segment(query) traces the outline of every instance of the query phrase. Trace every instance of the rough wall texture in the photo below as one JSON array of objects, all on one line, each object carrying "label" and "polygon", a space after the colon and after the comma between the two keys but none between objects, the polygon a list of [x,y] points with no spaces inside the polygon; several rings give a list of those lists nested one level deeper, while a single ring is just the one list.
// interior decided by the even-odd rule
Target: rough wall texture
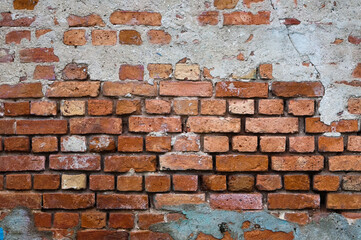
[{"label": "rough wall texture", "polygon": [[277,239],[344,239],[359,239],[361,235],[359,222],[361,205],[361,139],[358,119],[361,113],[361,3],[356,1],[228,0],[200,1],[164,0],[113,1],[109,0],[68,1],[34,0],[2,0],[0,4],[0,217],[0,240],[4,231],[7,239]]}]

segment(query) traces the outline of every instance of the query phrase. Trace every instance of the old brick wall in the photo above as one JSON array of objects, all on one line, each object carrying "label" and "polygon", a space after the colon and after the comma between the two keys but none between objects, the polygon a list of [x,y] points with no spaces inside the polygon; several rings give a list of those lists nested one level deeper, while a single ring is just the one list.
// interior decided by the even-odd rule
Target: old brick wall
[{"label": "old brick wall", "polygon": [[[361,230],[346,227],[360,217],[361,201],[361,140],[359,122],[361,111],[361,25],[361,2],[327,1],[274,0],[154,1],[97,1],[4,0],[0,4],[0,227],[9,236],[26,235],[13,239],[32,239],[43,234],[43,239],[199,239],[313,239],[308,235],[327,225],[322,223],[332,212],[343,225],[333,234],[323,229],[326,239],[342,233],[338,239],[356,239]],[[12,224],[12,218],[25,219],[26,228]],[[200,229],[197,224],[209,218],[214,219]],[[240,223],[238,230],[232,229],[235,219]],[[228,220],[214,220],[228,215]]]}]

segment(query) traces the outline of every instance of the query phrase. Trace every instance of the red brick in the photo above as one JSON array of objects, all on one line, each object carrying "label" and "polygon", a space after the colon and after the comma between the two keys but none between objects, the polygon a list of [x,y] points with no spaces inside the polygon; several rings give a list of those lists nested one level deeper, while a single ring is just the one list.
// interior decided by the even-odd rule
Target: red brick
[{"label": "red brick", "polygon": [[99,117],[97,118],[73,118],[69,120],[70,124],[70,133],[73,134],[121,134],[122,132],[122,119],[120,118],[113,118]]},{"label": "red brick", "polygon": [[343,152],[344,150],[344,144],[343,137],[333,137],[321,136],[319,137],[318,138],[318,151],[321,152]]},{"label": "red brick", "polygon": [[281,99],[262,99],[260,100],[259,101],[258,108],[258,112],[259,114],[270,115],[282,115],[284,110],[283,109],[283,100]]},{"label": "red brick", "polygon": [[4,105],[4,115],[7,116],[22,116],[29,115],[30,113],[30,103],[28,102],[5,102]]},{"label": "red brick", "polygon": [[121,30],[119,33],[119,42],[120,44],[131,45],[141,45],[143,42],[140,33],[134,30]]},{"label": "red brick", "polygon": [[100,162],[101,160],[99,155],[83,154],[85,155],[50,155],[49,158],[49,168],[55,170],[74,170],[91,171],[95,171],[100,170]]},{"label": "red brick", "polygon": [[162,137],[150,136],[146,136],[146,150],[150,152],[167,152],[171,150],[171,137],[166,136]]},{"label": "red brick", "polygon": [[162,233],[147,231],[134,231],[130,233],[131,239],[132,240],[153,240],[157,239],[168,240],[173,240],[173,238],[167,233]]},{"label": "red brick", "polygon": [[226,9],[230,9],[235,8],[239,0],[214,0],[214,7],[216,7],[216,8],[221,10]]},{"label": "red brick", "polygon": [[52,216],[52,214],[51,213],[39,212],[35,212],[37,213],[33,213],[34,217],[34,223],[37,228],[51,228]]},{"label": "red brick", "polygon": [[319,155],[308,156],[306,155],[287,155],[283,156],[272,156],[272,169],[276,171],[320,171],[324,166],[324,157]]},{"label": "red brick", "polygon": [[180,117],[150,117],[136,116],[132,116],[130,117],[129,118],[129,131],[132,132],[161,132],[159,131],[166,132],[181,132],[182,130],[182,125]]},{"label": "red brick", "polygon": [[307,225],[305,224],[309,223],[309,217],[308,213],[298,212],[294,213],[285,213],[284,218],[285,216],[285,220],[296,223],[300,225]]},{"label": "red brick", "polygon": [[1,13],[0,27],[29,27],[36,19],[36,17],[19,17],[12,16],[12,13],[8,12],[3,12]]},{"label": "red brick", "polygon": [[198,100],[191,100],[181,99],[177,99],[173,101],[173,107],[175,114],[180,115],[197,115],[198,113]]},{"label": "red brick", "polygon": [[52,32],[52,30],[50,29],[37,29],[35,32],[35,34],[36,38],[40,38],[41,36],[46,34],[50,32]]},{"label": "red brick", "polygon": [[298,136],[296,137],[289,137],[289,151],[292,152],[298,152],[302,153],[303,152],[314,152],[315,150],[315,140],[313,136]]},{"label": "red brick", "polygon": [[226,176],[224,175],[203,175],[202,178],[202,186],[204,190],[217,191],[225,191],[227,188],[226,180]]},{"label": "red brick", "polygon": [[204,139],[204,151],[207,152],[227,152],[229,149],[229,140],[227,136],[205,136]]},{"label": "red brick", "polygon": [[134,114],[140,114],[141,112],[141,108],[142,108],[140,100],[118,100],[116,106],[116,113],[117,115]]},{"label": "red brick", "polygon": [[282,97],[322,97],[324,94],[324,88],[321,82],[273,82],[272,85],[272,93],[277,96]]},{"label": "red brick", "polygon": [[12,152],[12,151],[29,152],[30,148],[30,142],[28,137],[7,137],[9,138],[4,138],[4,150]]},{"label": "red brick", "polygon": [[14,9],[19,10],[34,10],[34,8],[37,4],[39,0],[27,1],[29,0],[14,0],[13,3],[13,5]]},{"label": "red brick", "polygon": [[84,228],[88,228],[97,229],[102,228],[106,226],[106,213],[102,212],[92,211],[88,212],[85,212],[81,213],[81,227]]},{"label": "red brick", "polygon": [[290,100],[288,103],[288,112],[293,115],[296,116],[310,116],[314,115],[315,109],[315,105],[314,100],[302,99],[298,99],[294,100]]},{"label": "red brick", "polygon": [[92,38],[92,45],[97,46],[112,46],[116,45],[117,41],[117,32],[112,30],[93,30],[91,34]]},{"label": "red brick", "polygon": [[70,210],[90,208],[94,206],[95,204],[95,196],[94,194],[86,193],[81,194],[67,193],[44,193],[43,196],[43,208],[46,209],[66,209]]},{"label": "red brick", "polygon": [[361,43],[361,37],[360,37],[349,35],[348,39],[348,43],[349,42],[353,44],[357,45]]},{"label": "red brick", "polygon": [[84,29],[76,29],[72,30],[69,30],[64,32],[63,41],[65,45],[76,46],[81,46],[86,44],[87,40],[85,36],[86,30]]},{"label": "red brick", "polygon": [[201,114],[204,115],[225,115],[226,111],[226,100],[212,99],[208,99],[204,100],[201,100]]},{"label": "red brick", "polygon": [[15,54],[13,51],[11,54],[9,49],[0,48],[0,55],[1,53],[0,59],[0,63],[3,63],[14,62]]},{"label": "red brick", "polygon": [[79,223],[79,214],[77,213],[61,212],[57,212],[55,213],[54,214],[54,218],[53,227],[55,228],[66,229],[76,227]]},{"label": "red brick", "polygon": [[114,190],[115,186],[115,182],[114,177],[113,175],[90,175],[89,178],[89,189],[95,191],[101,191],[110,190]]},{"label": "red brick", "polygon": [[82,230],[77,232],[77,240],[91,240],[108,239],[127,240],[129,239],[129,233],[125,231],[104,230]]},{"label": "red brick", "polygon": [[59,189],[60,183],[60,175],[56,174],[35,174],[34,177],[33,184],[34,184],[33,188],[37,190],[54,190]]},{"label": "red brick", "polygon": [[212,157],[207,155],[187,154],[172,154],[168,155],[163,155],[159,156],[159,158],[160,166],[161,170],[212,170],[213,166],[212,159]]},{"label": "red brick", "polygon": [[270,117],[268,118],[246,118],[246,132],[259,133],[297,133],[298,131],[298,118],[286,117],[282,117],[278,118],[276,117]]},{"label": "red brick", "polygon": [[147,32],[148,39],[151,44],[165,45],[170,43],[171,41],[171,35],[163,30],[151,30]]},{"label": "red brick", "polygon": [[103,85],[103,95],[106,96],[128,96],[129,94],[139,96],[146,96],[148,97],[157,95],[157,84],[151,85],[147,83],[139,82],[105,82]]},{"label": "red brick", "polygon": [[37,80],[42,79],[51,80],[55,80],[56,78],[54,70],[54,66],[45,66],[37,65],[35,68],[33,75],[33,79]]},{"label": "red brick", "polygon": [[318,209],[320,206],[320,196],[317,194],[302,194],[296,193],[298,194],[284,193],[286,194],[280,193],[272,193],[268,194],[268,208],[271,209]]},{"label": "red brick", "polygon": [[361,152],[361,136],[348,136],[347,150],[350,151]]},{"label": "red brick", "polygon": [[5,172],[12,171],[10,172],[19,171],[37,171],[44,170],[45,168],[45,157],[43,156],[21,155],[12,155],[10,156],[0,156],[0,172]]},{"label": "red brick", "polygon": [[0,85],[0,98],[3,99],[25,98],[38,98],[43,97],[42,88],[42,84],[40,83],[17,83],[19,84],[12,85],[4,84]]},{"label": "red brick", "polygon": [[261,152],[284,152],[286,147],[286,137],[275,137],[261,136],[260,138],[260,142]]},{"label": "red brick", "polygon": [[180,194],[169,193],[165,194],[156,194],[154,200],[154,205],[156,209],[162,208],[165,206],[176,206],[186,204],[204,204],[205,202],[205,195],[203,194]]},{"label": "red brick", "polygon": [[110,213],[109,215],[109,219],[108,223],[110,228],[111,228],[132,229],[134,226],[134,215],[130,213]]},{"label": "red brick", "polygon": [[277,190],[282,188],[282,180],[280,175],[257,175],[256,182],[256,188],[262,191],[272,191]]},{"label": "red brick", "polygon": [[82,64],[70,63],[66,65],[62,72],[62,77],[66,80],[83,80],[87,79],[87,76],[88,68],[86,64]]},{"label": "red brick", "polygon": [[191,132],[202,133],[223,132],[225,133],[230,132],[240,132],[241,122],[242,121],[238,118],[227,118],[207,117],[189,117],[187,123],[187,130]]},{"label": "red brick", "polygon": [[50,85],[46,93],[47,98],[48,97],[97,97],[99,93],[100,87],[100,82],[96,81],[69,81],[65,82],[59,81]]},{"label": "red brick", "polygon": [[29,190],[32,188],[32,184],[31,175],[29,174],[10,174],[6,176],[6,189],[15,190]]},{"label": "red brick", "polygon": [[181,134],[182,135],[175,136],[173,142],[174,140],[173,149],[175,151],[184,152],[199,151],[200,147],[200,137],[199,135]]},{"label": "red brick", "polygon": [[92,152],[111,152],[115,151],[116,147],[115,142],[113,137],[111,136],[101,135],[103,136],[93,136],[89,138],[89,150]]},{"label": "red brick", "polygon": [[233,194],[228,193],[230,194],[210,194],[210,203],[211,207],[215,209],[234,210],[259,210],[263,208],[262,203],[262,195],[257,193],[255,195],[254,193],[248,194],[239,194],[231,193]]},{"label": "red brick", "polygon": [[107,172],[127,172],[132,169],[136,172],[143,172],[152,171],[150,172],[156,171],[156,157],[151,155],[147,155],[127,156],[121,156],[117,155],[119,156],[109,156],[105,157],[104,162],[104,171]]},{"label": "red brick", "polygon": [[250,175],[231,175],[229,176],[228,177],[228,190],[231,191],[242,191],[249,192],[253,191],[254,186],[255,182],[254,177]]},{"label": "red brick", "polygon": [[289,190],[308,191],[310,188],[310,180],[308,175],[305,175],[299,174],[297,175],[285,175],[284,178],[284,186],[285,190]]},{"label": "red brick", "polygon": [[14,43],[16,44],[20,44],[23,39],[27,39],[29,42],[31,38],[31,32],[27,30],[20,30],[18,31],[12,31],[6,34],[5,39],[5,43],[8,44]]},{"label": "red brick", "polygon": [[58,150],[58,141],[56,137],[33,137],[32,140],[32,151],[36,153],[43,152],[54,152]]},{"label": "red brick", "polygon": [[0,190],[3,190],[4,188],[4,176],[2,175],[0,175]]},{"label": "red brick", "polygon": [[216,158],[216,165],[217,171],[232,172],[245,171],[243,172],[252,171],[267,171],[268,169],[268,158],[267,156],[259,155],[217,155]]},{"label": "red brick", "polygon": [[118,151],[121,152],[142,152],[143,150],[143,137],[133,136],[119,136],[118,139]]},{"label": "red brick", "polygon": [[[352,74],[352,77],[357,78],[361,78],[361,63],[358,63]],[[361,38],[360,39],[359,37],[358,42],[361,42]]]},{"label": "red brick", "polygon": [[232,138],[232,149],[239,152],[256,152],[257,150],[258,143],[257,140],[257,136],[235,136],[233,137]]},{"label": "red brick", "polygon": [[171,111],[171,102],[167,100],[155,99],[146,99],[145,102],[145,109],[148,114],[169,114]]},{"label": "red brick", "polygon": [[230,97],[249,98],[253,98],[257,97],[262,98],[267,98],[268,96],[268,83],[248,82],[230,81],[226,81],[228,82],[218,82],[216,85],[216,97]]},{"label": "red brick", "polygon": [[43,116],[56,116],[57,114],[57,104],[56,102],[48,101],[38,101],[36,102],[31,102],[31,108],[30,112],[32,115]]},{"label": "red brick", "polygon": [[228,109],[230,113],[235,114],[253,114],[255,113],[254,106],[254,100],[247,99],[244,99],[240,100],[228,100],[229,109],[228,107]]},{"label": "red brick", "polygon": [[71,15],[67,17],[67,21],[69,25],[69,27],[92,27],[97,26],[104,27],[105,25],[104,21],[102,19],[99,15],[95,14],[90,14],[92,15],[82,16]]},{"label": "red brick", "polygon": [[138,214],[138,224],[139,228],[145,230],[149,229],[149,227],[153,224],[164,222],[164,215],[162,214],[143,213],[142,213],[140,214]]},{"label": "red brick", "polygon": [[16,127],[16,133],[19,134],[31,135],[34,134],[63,134],[67,133],[67,120],[17,120]]},{"label": "red brick", "polygon": [[327,196],[327,200],[326,205],[327,209],[339,209],[346,210],[344,209],[355,210],[359,210],[361,207],[361,194],[355,193],[351,194],[343,193],[328,193]]},{"label": "red brick", "polygon": [[148,64],[147,68],[149,72],[149,77],[155,79],[168,79],[171,75],[173,71],[173,68],[171,64]]},{"label": "red brick", "polygon": [[118,25],[141,25],[156,26],[160,26],[162,18],[161,14],[153,12],[142,12],[122,11],[116,11],[111,14],[110,18],[110,22],[113,24]]},{"label": "red brick", "polygon": [[4,192],[0,192],[0,209],[11,209],[17,207],[23,207],[33,209],[41,209],[42,203],[41,205],[42,199],[41,194],[35,193],[29,193],[25,192],[17,193]]},{"label": "red brick", "polygon": [[113,111],[113,102],[110,100],[97,100],[93,99],[95,100],[88,100],[88,113],[89,115],[98,116],[107,115],[111,115]]},{"label": "red brick", "polygon": [[197,191],[198,187],[198,176],[196,175],[182,175],[176,174],[174,175],[173,176],[173,190],[176,191]]},{"label": "red brick", "polygon": [[97,208],[100,209],[128,209],[141,210],[148,209],[148,196],[143,194],[144,195],[138,194],[140,195],[132,194],[128,195],[122,194],[98,194],[97,197]]},{"label": "red brick", "polygon": [[317,191],[336,191],[339,189],[340,183],[340,177],[336,175],[314,175],[313,180],[313,189]]},{"label": "red brick", "polygon": [[278,232],[274,232],[270,230],[251,230],[253,231],[248,231],[244,233],[244,239],[247,240],[257,239],[258,240],[292,240],[294,239],[294,235],[292,231],[287,233],[285,232],[280,231]]},{"label": "red brick", "polygon": [[203,26],[206,25],[217,25],[218,23],[218,18],[219,14],[218,11],[207,11],[209,12],[204,12],[200,15],[199,15],[197,19],[198,19],[199,24]]},{"label": "red brick", "polygon": [[283,24],[286,25],[298,25],[302,22],[298,20],[299,19],[293,18],[286,18],[283,20]]},{"label": "red brick", "polygon": [[225,13],[223,14],[224,20],[223,24],[226,26],[229,25],[257,25],[270,24],[270,15],[271,15],[269,11],[260,11],[256,14],[254,14],[250,12],[239,12]]},{"label": "red brick", "polygon": [[193,81],[181,81],[183,82],[176,81],[178,82],[172,81],[161,81],[160,83],[159,94],[162,96],[174,96],[195,97],[211,97],[213,93],[213,87],[211,82],[201,81],[203,82]]},{"label": "red brick", "polygon": [[[273,78],[272,74],[273,70],[273,68],[272,64],[262,64],[259,66],[259,70],[260,78],[263,79],[271,79]],[[260,0],[262,1],[264,0]]]},{"label": "red brick", "polygon": [[330,156],[328,160],[329,164],[329,170],[332,171],[361,171],[361,156],[357,155],[340,155],[338,156]]},{"label": "red brick", "polygon": [[117,190],[120,191],[143,191],[143,177],[141,176],[118,176],[117,179]]},{"label": "red brick", "polygon": [[20,53],[20,62],[23,63],[29,63],[34,62],[38,63],[47,62],[59,62],[59,58],[54,54],[54,49],[52,48],[33,48],[29,49],[26,49],[20,50],[19,55]]},{"label": "red brick", "polygon": [[166,192],[170,190],[170,176],[168,175],[147,175],[149,176],[145,176],[145,190],[148,192]]}]

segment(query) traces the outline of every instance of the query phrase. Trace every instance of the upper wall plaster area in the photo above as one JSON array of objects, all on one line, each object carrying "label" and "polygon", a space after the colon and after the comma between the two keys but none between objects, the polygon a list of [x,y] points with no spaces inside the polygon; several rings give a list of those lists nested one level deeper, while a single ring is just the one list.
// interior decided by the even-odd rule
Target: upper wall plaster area
[{"label": "upper wall plaster area", "polygon": [[[33,36],[31,42],[23,40],[22,45],[5,46],[13,51],[28,47],[53,47],[61,61],[55,65],[60,80],[60,71],[69,62],[88,63],[90,78],[96,80],[117,81],[120,63],[144,64],[153,63],[169,63],[174,64],[185,56],[202,67],[212,69],[211,74],[215,77],[214,81],[226,80],[234,76],[241,76],[250,72],[262,63],[272,63],[274,79],[280,81],[321,81],[325,88],[325,95],[320,104],[321,120],[328,124],[343,118],[357,118],[357,116],[349,114],[346,109],[347,101],[350,96],[361,96],[361,88],[335,83],[339,81],[352,81],[352,72],[361,60],[361,45],[352,44],[347,41],[349,35],[361,37],[361,1],[339,1],[270,0],[254,3],[248,9],[240,0],[235,8],[223,12],[242,11],[271,11],[271,25],[231,26],[222,26],[223,18],[221,13],[219,26],[200,26],[196,17],[204,11],[216,10],[213,6],[213,1],[163,0],[139,0],[129,1],[95,0],[60,1],[45,0],[39,1],[34,11],[13,11],[12,0],[1,0],[0,5],[1,12],[12,11],[15,17],[36,15],[37,19],[32,25],[32,29],[51,28],[52,32],[37,39]],[[164,46],[151,45],[147,40],[141,46],[92,46],[90,41],[84,46],[75,47],[62,44],[63,34],[67,28],[66,18],[71,14],[84,16],[93,13],[99,14],[108,25],[103,29],[127,29],[127,26],[113,26],[109,21],[109,15],[117,9],[161,12],[162,16],[162,28],[172,35],[171,44]],[[4,83],[15,83],[25,76],[30,80],[34,69],[35,63],[20,64],[17,57],[15,62],[10,64],[0,64],[0,81]],[[296,18],[302,22],[298,25],[283,25],[283,18]],[[142,38],[146,39],[147,26],[135,26],[136,30],[142,34]],[[0,41],[4,42],[5,34],[12,30],[8,28],[0,28]],[[245,57],[245,61],[238,61],[237,56],[241,52]],[[342,44],[332,44],[336,39],[343,39]],[[252,33],[254,38],[250,41],[246,41]],[[54,26],[54,17],[60,24]],[[151,82],[148,76],[144,76],[146,80]],[[87,36],[90,40],[90,30]]]}]

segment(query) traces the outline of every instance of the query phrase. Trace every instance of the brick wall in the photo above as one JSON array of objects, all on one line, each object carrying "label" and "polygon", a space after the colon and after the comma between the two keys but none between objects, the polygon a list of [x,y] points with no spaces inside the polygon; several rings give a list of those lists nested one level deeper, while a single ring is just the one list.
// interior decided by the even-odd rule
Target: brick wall
[{"label": "brick wall", "polygon": [[[90,14],[74,14],[72,9],[59,13],[60,6],[52,8],[47,1],[14,0],[2,3],[0,63],[3,70],[0,88],[0,219],[5,218],[14,207],[21,206],[31,210],[38,230],[52,232],[53,239],[149,239],[172,239],[169,234],[152,232],[148,229],[153,223],[169,222],[184,218],[182,214],[164,211],[165,206],[208,203],[212,208],[235,211],[264,210],[289,221],[304,224],[325,212],[343,212],[345,216],[359,217],[357,210],[361,209],[361,177],[357,174],[361,169],[361,141],[358,119],[344,119],[328,125],[321,121],[319,106],[326,89],[321,79],[299,81],[279,77],[278,62],[252,60],[254,51],[238,51],[230,58],[237,63],[248,62],[255,66],[246,74],[221,77],[212,68],[215,62],[207,64],[196,62],[186,54],[176,60],[160,60],[165,48],[170,55],[173,47],[180,44],[199,44],[191,37],[184,43],[178,41],[179,37],[169,25],[164,26],[164,13],[140,5],[124,10],[101,11],[96,9]],[[209,34],[217,34],[217,28],[250,32],[265,25],[274,26],[273,10],[262,1],[234,1],[216,0],[205,3],[195,16],[174,14],[174,25],[180,19],[189,17],[200,28],[208,28]],[[152,51],[151,61],[129,57],[112,57],[112,51],[137,53],[137,47]],[[354,95],[348,101],[347,111],[351,114],[361,114],[361,99]],[[300,25],[301,21],[287,16],[280,24],[289,27]],[[360,83],[355,80],[338,83],[358,88]],[[350,79],[361,77],[359,62]],[[103,70],[100,63],[113,65],[112,73],[107,75],[108,67]],[[360,44],[359,37],[348,38],[349,44]],[[52,10],[51,21],[44,15],[45,9]],[[90,58],[100,58],[95,69],[93,60],[85,58],[88,53]],[[261,232],[254,231],[248,238],[255,239]],[[254,36],[249,34],[245,42],[250,42]],[[314,64],[302,61],[303,66]],[[107,54],[107,60],[100,59]],[[5,78],[8,73],[12,79]],[[288,234],[284,239],[291,239]]]}]

